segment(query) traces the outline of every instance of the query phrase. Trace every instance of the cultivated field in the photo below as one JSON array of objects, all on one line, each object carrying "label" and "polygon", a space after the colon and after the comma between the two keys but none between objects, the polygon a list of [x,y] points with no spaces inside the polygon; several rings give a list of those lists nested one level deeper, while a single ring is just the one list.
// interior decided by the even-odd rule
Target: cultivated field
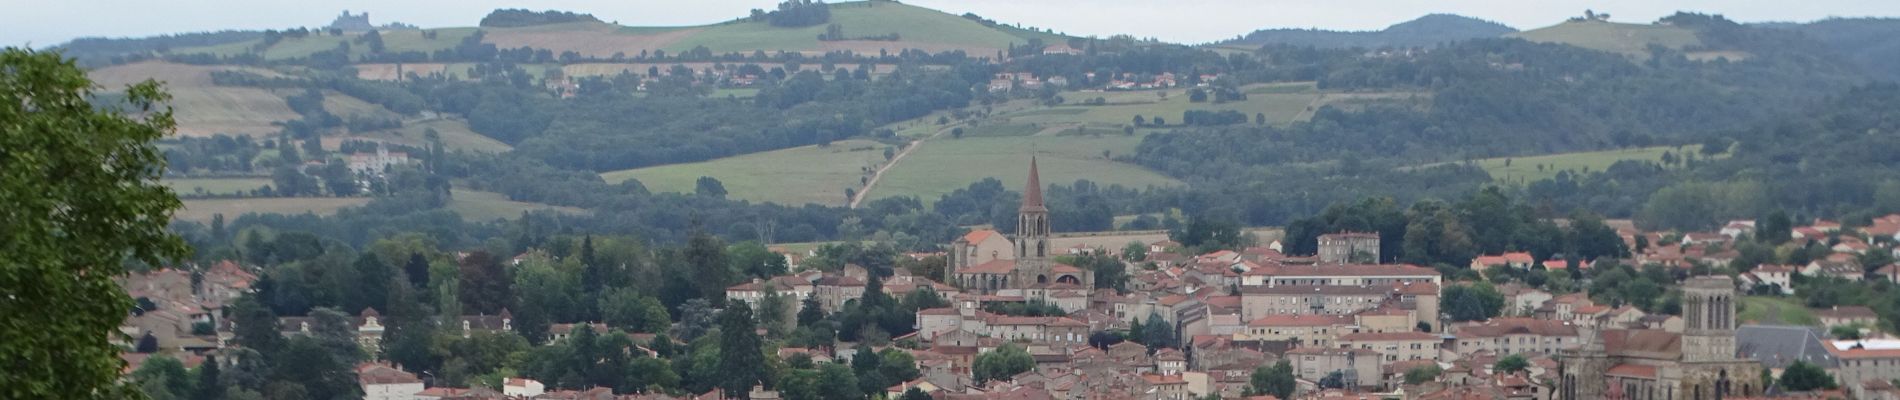
[{"label": "cultivated field", "polygon": [[324,90],[323,106],[325,110],[346,120],[352,117],[401,118],[401,116],[381,106],[364,101],[333,90]]},{"label": "cultivated field", "polygon": [[1104,149],[1115,155],[1132,153],[1140,137],[1115,134],[1099,136],[1059,136],[969,137],[955,139],[945,136],[927,142],[888,171],[868,196],[872,199],[899,196],[914,196],[926,203],[934,202],[942,195],[985,178],[996,177],[1012,190],[1019,190],[1026,179],[1028,163],[1032,152],[1038,157],[1043,184],[1069,184],[1078,179],[1086,179],[1102,186],[1117,184],[1130,187],[1173,186],[1179,182],[1142,167],[1102,158]]},{"label": "cultivated field", "polygon": [[[470,130],[465,121],[458,119],[437,118],[428,120],[406,121],[402,128],[367,133],[349,137],[333,137],[339,140],[360,138],[380,140],[419,147],[426,147],[427,141],[426,132],[431,129],[435,130],[448,150],[460,150],[474,152],[499,153],[511,150],[511,146],[503,142],[493,139]],[[326,140],[327,147],[332,145]]]},{"label": "cultivated field", "polygon": [[246,193],[264,186],[273,184],[270,178],[193,178],[171,179],[161,179],[161,182],[172,188],[174,192],[182,196],[201,195],[226,195]]},{"label": "cultivated field", "polygon": [[1580,47],[1617,53],[1633,57],[1643,57],[1649,55],[1648,48],[1652,44],[1674,49],[1701,44],[1694,31],[1674,26],[1620,23],[1596,21],[1571,21],[1548,27],[1505,35],[1537,42],[1567,44]]},{"label": "cultivated field", "polygon": [[1012,43],[1024,43],[1027,39],[1001,30],[986,27],[974,21],[939,11],[892,2],[854,2],[833,4],[830,23],[839,25],[847,38],[883,35],[897,32],[901,41],[845,41],[825,42],[817,40],[817,36],[825,32],[827,24],[798,28],[775,27],[763,22],[736,21],[695,28],[690,34],[664,47],[667,52],[687,51],[697,46],[705,46],[715,53],[783,50],[788,51],[815,52],[846,50],[863,53],[877,53],[880,49],[894,53],[906,49],[921,49],[932,52],[961,49],[972,55],[990,55]]},{"label": "cultivated field", "polygon": [[[353,60],[369,53],[369,45],[358,41],[364,33],[346,33],[342,36],[331,36],[326,33],[313,32],[313,35],[300,38],[285,37],[262,52],[263,56],[270,60],[307,57],[314,52],[337,49],[344,43],[349,43],[349,52]],[[438,35],[433,39],[424,38],[421,30],[384,30],[378,32],[384,43],[386,53],[398,53],[414,51],[429,53],[444,49],[452,48],[478,29],[470,27],[429,29]],[[248,53],[261,43],[261,39],[257,40],[209,46],[179,48],[170,51],[175,54],[192,54],[205,53],[226,56]]]},{"label": "cultivated field", "polygon": [[844,189],[858,187],[861,177],[868,176],[863,171],[884,162],[883,149],[890,145],[866,140],[847,140],[833,143],[827,147],[807,146],[729,157],[697,163],[678,164],[609,172],[601,175],[608,183],[617,183],[630,178],[638,180],[651,191],[692,193],[700,176],[710,176],[721,181],[730,198],[795,205],[810,203],[838,206],[846,204]]},{"label": "cultivated field", "polygon": [[[1250,85],[1241,89],[1248,95],[1246,100],[1222,103],[1206,102],[1191,102],[1186,89],[1127,91],[1071,91],[1060,94],[1067,101],[1064,105],[1003,114],[990,118],[990,122],[1052,124],[1081,124],[1096,127],[1119,127],[1133,124],[1134,117],[1140,116],[1149,121],[1158,116],[1164,118],[1169,124],[1180,125],[1184,112],[1191,110],[1217,111],[1232,110],[1245,114],[1251,124],[1256,114],[1262,114],[1270,124],[1282,125],[1302,120],[1302,116],[1322,98],[1323,94],[1312,88],[1310,81],[1300,83]],[[1080,104],[1096,98],[1102,98],[1106,104],[1093,106]]]},{"label": "cultivated field", "polygon": [[1700,145],[1686,145],[1681,147],[1667,146],[1588,152],[1567,153],[1524,157],[1503,157],[1477,160],[1473,162],[1490,174],[1495,181],[1509,183],[1525,183],[1555,177],[1561,170],[1576,173],[1603,171],[1616,162],[1624,160],[1643,160],[1659,162],[1665,153],[1673,153],[1679,158],[1686,154],[1695,154],[1700,157]]},{"label": "cultivated field", "polygon": [[493,28],[485,29],[484,41],[503,49],[525,47],[550,50],[556,54],[571,51],[587,56],[606,58],[621,52],[626,56],[636,56],[643,50],[667,48],[682,39],[693,35],[702,28],[659,28],[627,29],[611,24],[595,22],[574,22],[569,23],[513,28]]},{"label": "cultivated field", "polygon": [[210,80],[210,72],[222,70],[241,70],[275,76],[272,71],[257,68],[224,66],[199,66],[159,62],[142,62],[104,68],[89,72],[89,76],[108,91],[120,91],[127,85],[150,79],[162,82],[173,97],[169,104],[174,110],[178,134],[186,136],[209,136],[216,133],[247,135],[263,135],[277,133],[280,129],[274,123],[295,119],[300,116],[289,109],[283,98],[266,90],[257,88],[214,86]]},{"label": "cultivated field", "polygon": [[452,200],[447,209],[455,212],[467,221],[489,221],[499,219],[518,218],[523,211],[550,210],[571,214],[586,214],[587,210],[571,207],[563,207],[537,203],[513,201],[498,193],[480,191],[453,189]]},{"label": "cultivated field", "polygon": [[183,200],[184,207],[174,215],[175,219],[188,221],[209,222],[215,214],[223,214],[227,220],[249,213],[301,214],[306,212],[327,215],[333,214],[340,208],[362,205],[371,200],[366,197],[351,197],[349,198],[260,198]]},{"label": "cultivated field", "polygon": [[[653,68],[657,68],[663,73],[675,66],[683,66],[696,71],[702,71],[716,68],[716,63],[708,62],[690,62],[686,63],[579,63],[562,66],[562,70],[567,76],[574,77],[601,76],[613,76],[625,72],[644,76]],[[871,73],[874,77],[887,75],[896,70],[897,66],[893,64],[875,64],[872,69]],[[857,63],[847,65],[835,65],[839,68],[857,69]],[[723,63],[727,67],[736,67],[744,63]],[[806,68],[816,70],[818,66],[813,65]],[[768,70],[773,66],[765,65]]]}]

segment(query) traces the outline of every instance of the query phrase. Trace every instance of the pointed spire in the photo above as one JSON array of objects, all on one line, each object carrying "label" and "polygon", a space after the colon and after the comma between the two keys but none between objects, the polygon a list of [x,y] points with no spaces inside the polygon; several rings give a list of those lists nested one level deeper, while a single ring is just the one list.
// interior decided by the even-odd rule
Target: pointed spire
[{"label": "pointed spire", "polygon": [[1019,211],[1046,211],[1043,198],[1036,158],[1032,155],[1028,178],[1025,188],[1021,206]]}]

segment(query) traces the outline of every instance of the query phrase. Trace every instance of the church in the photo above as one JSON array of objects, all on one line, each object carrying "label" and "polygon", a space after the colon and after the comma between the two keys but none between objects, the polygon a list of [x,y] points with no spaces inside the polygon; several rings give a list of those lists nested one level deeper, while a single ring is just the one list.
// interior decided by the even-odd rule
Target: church
[{"label": "church", "polygon": [[1093,288],[1093,272],[1073,266],[1055,262],[1049,258],[1051,253],[1049,211],[1044,204],[1036,159],[1032,157],[1020,207],[1015,236],[1007,238],[992,230],[976,230],[951,243],[944,280],[971,293],[990,294],[1020,294],[1022,289],[1061,287],[1084,289]]},{"label": "church", "polygon": [[1648,400],[1710,400],[1761,395],[1764,390],[1760,377],[1761,364],[1738,356],[1736,337],[1737,318],[1735,286],[1731,278],[1720,276],[1693,277],[1684,283],[1682,305],[1685,330],[1680,334],[1659,330],[1604,330],[1586,339],[1581,347],[1563,352],[1559,363],[1560,379],[1556,400],[1610,399]]}]

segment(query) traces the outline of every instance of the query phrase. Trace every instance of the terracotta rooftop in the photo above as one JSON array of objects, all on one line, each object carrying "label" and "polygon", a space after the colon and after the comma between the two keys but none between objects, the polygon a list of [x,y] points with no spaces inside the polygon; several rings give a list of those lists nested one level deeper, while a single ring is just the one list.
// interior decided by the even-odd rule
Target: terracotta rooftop
[{"label": "terracotta rooftop", "polygon": [[993,235],[1000,235],[1000,233],[994,230],[986,229],[980,229],[969,232],[960,239],[963,241],[969,243],[979,243],[987,239]]},{"label": "terracotta rooftop", "polygon": [[1640,329],[1641,330],[1605,330],[1600,333],[1600,337],[1607,352],[1612,355],[1652,355],[1668,358],[1681,354],[1681,335],[1665,331]]},{"label": "terracotta rooftop", "polygon": [[1358,356],[1375,357],[1379,356],[1379,352],[1368,349],[1354,349],[1334,348],[1312,347],[1303,347],[1285,351],[1289,355],[1342,355],[1350,353]]},{"label": "terracotta rooftop", "polygon": [[1607,370],[1605,374],[1609,376],[1634,377],[1652,379],[1657,378],[1657,369],[1655,366],[1631,364],[1619,364]]},{"label": "terracotta rooftop", "polygon": [[1457,327],[1457,336],[1461,338],[1491,338],[1512,335],[1570,336],[1578,336],[1578,331],[1576,327],[1560,321],[1526,318],[1494,318],[1485,322],[1464,324]]},{"label": "terracotta rooftop", "polygon": [[1351,316],[1337,315],[1269,315],[1249,322],[1247,326],[1256,327],[1304,326],[1320,326],[1349,325],[1353,323]]},{"label": "terracotta rooftop", "polygon": [[1436,277],[1441,275],[1437,270],[1408,264],[1341,264],[1311,265],[1268,263],[1247,273],[1249,275],[1265,275],[1279,277],[1360,276],[1394,276],[1417,277]]},{"label": "terracotta rooftop", "polygon": [[1413,341],[1426,340],[1440,340],[1442,336],[1423,332],[1408,331],[1406,332],[1364,332],[1347,334],[1338,337],[1338,341],[1394,341],[1409,340]]},{"label": "terracotta rooftop", "polygon": [[1375,295],[1392,293],[1418,295],[1435,295],[1439,293],[1438,285],[1430,283],[1399,283],[1401,284],[1356,286],[1350,285],[1288,285],[1266,286],[1244,286],[1240,288],[1243,295],[1305,295],[1310,294],[1344,296],[1357,295]]}]

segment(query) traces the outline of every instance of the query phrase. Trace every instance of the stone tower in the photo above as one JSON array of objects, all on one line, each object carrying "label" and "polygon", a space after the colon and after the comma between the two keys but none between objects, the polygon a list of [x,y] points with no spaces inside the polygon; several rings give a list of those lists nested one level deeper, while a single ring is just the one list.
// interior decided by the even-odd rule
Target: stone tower
[{"label": "stone tower", "polygon": [[1017,282],[1022,282],[1025,287],[1032,283],[1048,283],[1051,278],[1053,266],[1048,258],[1050,226],[1047,208],[1044,203],[1036,158],[1032,156],[1029,172],[1019,212],[1018,222],[1014,240],[1017,261],[1016,276],[1011,279]]},{"label": "stone tower", "polygon": [[1736,358],[1737,350],[1735,335],[1736,324],[1735,287],[1731,278],[1716,276],[1703,276],[1690,279],[1683,284],[1683,316],[1685,324],[1682,339],[1682,362],[1713,362],[1732,361]]},{"label": "stone tower", "polygon": [[1584,342],[1578,348],[1561,350],[1559,360],[1558,373],[1560,381],[1554,399],[1563,400],[1603,399],[1608,385],[1603,375],[1614,364],[1599,336],[1593,334],[1583,338]]}]

